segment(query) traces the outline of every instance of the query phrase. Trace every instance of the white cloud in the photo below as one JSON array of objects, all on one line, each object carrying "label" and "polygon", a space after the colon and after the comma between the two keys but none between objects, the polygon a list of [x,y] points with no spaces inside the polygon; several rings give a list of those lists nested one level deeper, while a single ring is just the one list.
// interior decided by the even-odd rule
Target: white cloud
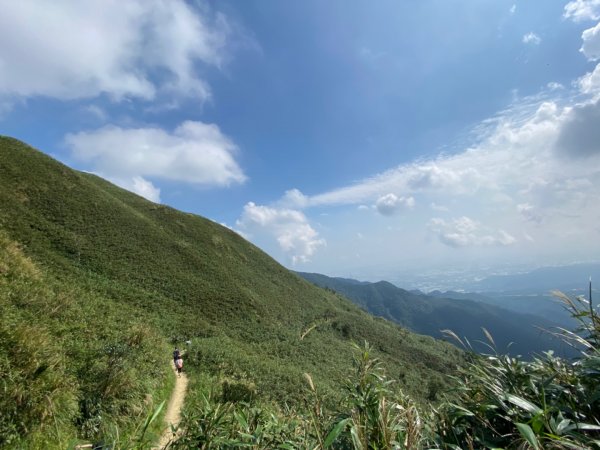
[{"label": "white cloud", "polygon": [[593,61],[600,59],[600,22],[594,27],[590,28],[583,31],[582,36],[583,43],[580,51],[585,55],[588,60]]},{"label": "white cloud", "polygon": [[511,15],[515,14],[517,8],[516,4],[513,4],[510,9],[509,11]]},{"label": "white cloud", "polygon": [[551,90],[551,91],[555,91],[560,89],[564,89],[564,87],[561,83],[555,82],[550,82],[548,83],[547,84],[547,88]]},{"label": "white cloud", "polygon": [[522,42],[526,44],[539,45],[541,42],[541,38],[536,34],[532,32],[528,32],[530,33],[525,34],[522,39]]},{"label": "white cloud", "polygon": [[[73,157],[98,173],[129,189],[130,185],[121,180],[132,180],[136,177],[170,180],[210,186],[224,186],[245,181],[246,177],[234,158],[237,149],[235,145],[216,125],[189,121],[183,123],[171,133],[159,128],[143,128],[127,129],[114,126],[107,126],[94,131],[69,134],[65,137],[66,144],[70,149]],[[154,192],[147,185],[148,192]],[[137,183],[140,189],[143,184]]]},{"label": "white cloud", "polygon": [[260,234],[265,234],[269,237],[274,237],[282,250],[291,257],[292,263],[308,262],[318,248],[325,245],[325,240],[320,238],[317,231],[311,227],[305,215],[300,211],[284,208],[277,208],[260,205],[250,202],[245,205],[242,216],[237,222],[237,226],[253,235]]},{"label": "white cloud", "polygon": [[586,74],[577,80],[575,83],[579,88],[582,93],[587,94],[594,94],[600,92],[600,64],[598,64],[593,71]]},{"label": "white cloud", "polygon": [[96,105],[90,105],[83,109],[86,112],[93,116],[97,119],[103,122],[107,120],[108,117],[105,111],[101,108]]},{"label": "white cloud", "polygon": [[564,8],[564,17],[572,20],[576,22],[587,20],[596,20],[600,19],[600,0],[573,0],[566,4]]},{"label": "white cloud", "polygon": [[398,197],[393,193],[389,193],[384,195],[377,199],[375,206],[378,212],[383,215],[390,216],[392,215],[401,209],[409,209],[414,207],[415,201],[413,197]]},{"label": "white cloud", "polygon": [[[527,251],[520,246],[510,246],[526,233],[534,238],[535,242],[522,238],[536,254],[564,254],[576,251],[583,255],[600,248],[600,239],[594,224],[600,223],[600,210],[594,206],[600,196],[600,151],[596,152],[593,146],[600,138],[594,135],[597,125],[595,99],[566,91],[559,91],[554,100],[523,102],[482,123],[476,130],[472,144],[453,154],[443,154],[428,160],[421,160],[404,164],[356,183],[312,196],[295,195],[302,200],[295,203],[306,210],[313,207],[353,205],[360,210],[377,210],[377,201],[384,211],[387,204],[396,205],[395,199],[414,197],[438,210],[441,205],[460,219],[431,219],[431,209],[413,209],[401,234],[393,238],[396,245],[412,249],[435,259],[443,253],[450,261],[452,248],[487,248],[481,255],[506,255],[505,247],[510,247],[512,253]],[[377,240],[377,233],[370,234],[362,242],[361,252],[379,258],[391,245]],[[446,249],[430,247],[424,228],[434,233]],[[375,226],[366,215],[360,215],[355,218],[356,226]],[[333,240],[327,248],[332,249],[337,245]],[[351,227],[351,220],[341,227]],[[573,150],[583,145],[578,154]],[[581,211],[588,211],[585,218]]]},{"label": "white cloud", "polygon": [[307,206],[354,204],[375,201],[382,196],[392,193],[399,197],[410,197],[410,193],[417,192],[464,192],[477,190],[484,181],[476,168],[469,165],[455,164],[452,157],[442,156],[431,161],[417,162],[400,166],[351,186],[345,187],[310,197],[307,202]]},{"label": "white cloud", "polygon": [[292,189],[285,192],[284,196],[280,202],[282,206],[293,208],[301,208],[305,207],[308,201],[308,197],[303,194],[300,190],[296,189]]},{"label": "white cloud", "polygon": [[155,187],[150,181],[146,180],[140,176],[135,176],[132,180],[133,182],[132,191],[142,196],[151,201],[158,203],[160,202],[160,189]]},{"label": "white cloud", "polygon": [[114,0],[64,1],[42,3],[32,0],[11,1],[3,3],[0,18],[0,96],[15,98],[43,96],[65,99],[93,98],[104,93],[117,100],[128,97],[152,100],[161,91],[169,92],[205,100],[210,96],[210,91],[205,81],[197,77],[196,63],[219,66],[222,62],[230,27],[222,15],[211,13],[207,7],[195,8],[183,0],[133,0],[122,2]]},{"label": "white cloud", "polygon": [[573,157],[587,157],[600,155],[600,112],[600,99],[576,105],[568,109],[565,115],[556,144],[556,149],[563,154]]},{"label": "white cloud", "polygon": [[[430,204],[454,205],[458,198],[465,205],[490,205],[495,202],[500,208],[512,208],[514,204],[529,204],[536,208],[543,206],[544,211],[535,209],[537,215],[546,217],[559,210],[565,211],[576,206],[563,198],[559,200],[558,192],[568,196],[575,193],[563,187],[566,179],[593,179],[599,171],[594,164],[581,158],[595,158],[600,154],[599,143],[600,103],[588,100],[565,107],[553,101],[545,101],[528,110],[507,111],[481,129],[478,141],[470,147],[451,155],[441,155],[432,159],[405,164],[357,183],[312,196],[301,196],[296,205],[304,208],[332,205],[355,205],[363,210],[365,204],[374,204],[380,212],[392,212],[391,206],[402,204],[398,199],[410,199],[417,194]],[[597,185],[580,187],[588,200],[599,194]],[[514,218],[521,220],[524,211],[518,211]]]},{"label": "white cloud", "polygon": [[515,243],[516,239],[512,236],[503,230],[492,230],[483,226],[478,222],[471,219],[468,217],[464,216],[459,218],[448,221],[438,218],[430,219],[429,227],[438,237],[441,242],[446,245],[452,247],[491,246],[507,246]]}]

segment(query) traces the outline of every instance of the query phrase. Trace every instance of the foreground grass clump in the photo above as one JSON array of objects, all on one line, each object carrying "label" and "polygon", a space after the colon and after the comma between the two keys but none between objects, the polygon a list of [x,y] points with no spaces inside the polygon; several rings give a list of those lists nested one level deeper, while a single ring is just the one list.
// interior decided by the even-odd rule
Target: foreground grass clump
[{"label": "foreground grass clump", "polygon": [[167,351],[163,339],[143,322],[108,300],[86,291],[65,286],[49,277],[24,255],[21,247],[0,233],[0,448],[65,449],[79,438],[92,440],[118,433],[124,436],[134,433],[140,418],[163,396],[167,370],[162,361],[162,353]]},{"label": "foreground grass clump", "polygon": [[582,326],[575,332],[560,330],[563,339],[576,345],[582,350],[579,358],[573,362],[556,357],[550,352],[529,362],[503,355],[477,356],[473,354],[471,362],[461,370],[458,401],[446,404],[440,409],[437,419],[438,440],[444,447],[455,448],[536,448],[579,449],[600,448],[600,324],[600,316],[582,297],[572,300],[563,294],[556,293]]},{"label": "foreground grass clump", "polygon": [[419,448],[424,444],[423,423],[416,406],[388,381],[380,361],[372,357],[372,350],[367,343],[364,348],[356,348],[353,375],[344,383],[342,391],[344,395],[334,409],[326,408],[322,396],[310,375],[305,373],[305,401],[296,407],[281,407],[273,403],[255,402],[224,402],[223,397],[215,387],[214,379],[208,378],[204,382],[212,382],[206,393],[187,404],[183,435],[172,445],[174,449],[198,448],[203,449],[219,448],[298,449],[354,448],[358,449]]}]

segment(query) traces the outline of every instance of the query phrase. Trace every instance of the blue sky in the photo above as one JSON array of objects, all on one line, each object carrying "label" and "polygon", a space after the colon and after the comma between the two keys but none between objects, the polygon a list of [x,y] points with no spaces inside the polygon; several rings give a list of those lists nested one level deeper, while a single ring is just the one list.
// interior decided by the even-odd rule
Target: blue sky
[{"label": "blue sky", "polygon": [[71,2],[62,0],[51,5],[25,0],[5,3],[0,21],[0,133],[17,137],[79,170],[91,171],[152,200],[207,217],[231,227],[292,269],[369,279],[396,279],[412,271],[499,270],[596,260],[600,246],[600,97],[600,0],[526,2],[467,0],[285,2],[272,0],[196,2],[151,0]]}]

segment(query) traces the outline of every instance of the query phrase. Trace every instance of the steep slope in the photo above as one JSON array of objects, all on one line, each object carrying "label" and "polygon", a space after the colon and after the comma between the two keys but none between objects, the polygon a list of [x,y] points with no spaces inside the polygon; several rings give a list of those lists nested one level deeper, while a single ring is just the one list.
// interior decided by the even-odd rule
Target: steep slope
[{"label": "steep slope", "polygon": [[[133,411],[145,411],[149,407],[143,391],[159,396],[167,393],[160,381],[167,378],[159,354],[168,359],[165,344],[192,340],[187,363],[193,387],[193,373],[201,371],[254,385],[258,396],[281,402],[297,402],[306,393],[302,374],[309,371],[322,391],[333,398],[352,361],[353,342],[369,341],[393,377],[401,377],[401,388],[421,400],[447,385],[447,373],[452,372],[461,355],[452,346],[425,336],[415,335],[384,320],[373,318],[340,296],[318,288],[295,275],[235,233],[211,221],[150,202],[90,174],[74,171],[15,139],[0,137],[0,228],[8,247],[13,246],[39,271],[43,284],[68,305],[48,317],[42,313],[54,307],[41,301],[36,313],[15,294],[10,281],[6,282],[0,296],[3,317],[9,311],[18,327],[27,319],[32,325],[46,328],[49,339],[64,343],[64,375],[75,381],[70,392],[78,401],[68,417],[79,435],[94,436],[106,431],[114,417],[133,418]],[[112,402],[112,385],[99,397],[97,385],[103,366],[95,370],[99,360],[126,373],[131,396],[125,406]],[[12,357],[8,347],[2,346],[2,356]],[[155,384],[136,385],[137,380]],[[145,351],[137,350],[138,340]]]},{"label": "steep slope", "polygon": [[452,329],[458,336],[465,337],[479,350],[490,351],[475,342],[484,338],[481,328],[486,328],[492,335],[499,351],[508,351],[513,354],[529,355],[533,352],[541,352],[551,349],[561,352],[568,351],[563,342],[552,338],[546,333],[542,333],[539,329],[552,330],[556,324],[538,316],[522,314],[495,306],[475,301],[432,297],[409,292],[384,281],[373,283],[350,283],[346,280],[317,274],[299,273],[303,277],[319,286],[329,288],[347,297],[371,313],[394,321],[416,332],[440,338],[442,329]]}]

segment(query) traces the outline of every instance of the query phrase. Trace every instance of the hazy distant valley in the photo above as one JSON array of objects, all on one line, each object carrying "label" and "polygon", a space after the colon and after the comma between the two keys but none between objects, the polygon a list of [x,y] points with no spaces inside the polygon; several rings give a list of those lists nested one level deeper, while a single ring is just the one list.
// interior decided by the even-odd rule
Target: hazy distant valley
[{"label": "hazy distant valley", "polygon": [[[533,353],[553,349],[560,354],[573,355],[573,351],[549,334],[558,327],[573,328],[577,323],[552,292],[557,289],[572,296],[584,295],[587,299],[587,282],[590,276],[600,273],[600,264],[581,264],[569,266],[545,268],[515,275],[496,275],[463,284],[473,291],[434,290],[427,293],[417,289],[408,291],[386,281],[368,282],[346,278],[330,277],[318,274],[300,273],[306,279],[320,286],[331,289],[347,297],[371,313],[396,322],[414,331],[440,338],[442,329],[450,329],[462,337],[466,337],[475,347],[483,351],[490,351],[487,347],[476,342],[483,339],[482,326],[493,334],[499,351],[507,350],[511,353],[529,355]],[[600,294],[594,289],[592,296]]]}]

